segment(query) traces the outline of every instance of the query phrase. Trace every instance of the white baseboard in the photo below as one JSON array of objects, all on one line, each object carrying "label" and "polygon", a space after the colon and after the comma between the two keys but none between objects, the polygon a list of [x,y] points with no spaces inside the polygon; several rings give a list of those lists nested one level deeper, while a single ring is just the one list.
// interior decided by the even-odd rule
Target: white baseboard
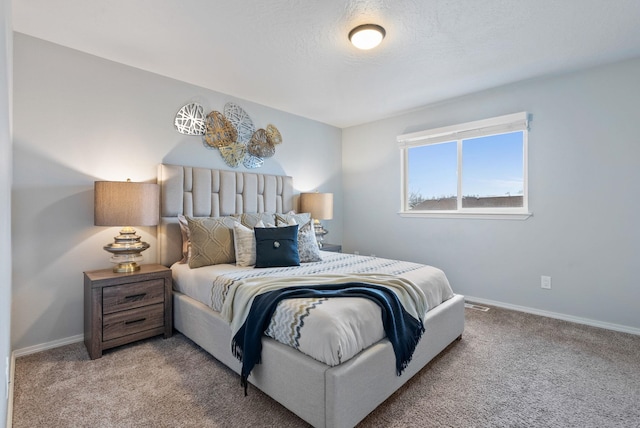
[{"label": "white baseboard", "polygon": [[480,298],[465,295],[465,301],[476,303],[489,305],[498,307],[542,316],[576,323],[605,329],[627,333],[636,335],[640,335],[640,328],[636,328],[617,324],[604,322],[558,313],[516,305]]},{"label": "white baseboard", "polygon": [[12,352],[14,353],[16,358],[19,357],[47,350],[74,343],[82,342],[84,339],[84,335],[78,335],[69,337],[41,344],[19,349]]},{"label": "white baseboard", "polygon": [[10,360],[9,377],[9,387],[7,405],[7,409],[6,428],[12,428],[13,401],[14,389],[15,367],[15,353],[12,351]]},{"label": "white baseboard", "polygon": [[6,428],[12,428],[13,409],[13,405],[15,369],[15,361],[17,357],[23,356],[55,348],[69,344],[81,342],[84,340],[84,335],[77,335],[70,337],[61,339],[54,341],[28,347],[16,350],[11,353],[11,357],[9,377],[9,393],[7,405],[7,413]]}]

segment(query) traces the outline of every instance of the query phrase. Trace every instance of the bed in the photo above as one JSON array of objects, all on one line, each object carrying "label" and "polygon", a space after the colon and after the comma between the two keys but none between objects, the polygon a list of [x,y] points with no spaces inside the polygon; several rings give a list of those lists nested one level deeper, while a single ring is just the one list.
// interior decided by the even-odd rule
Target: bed
[{"label": "bed", "polygon": [[[248,379],[251,384],[270,396],[314,427],[353,427],[450,344],[461,337],[464,327],[464,298],[453,293],[429,309],[423,319],[425,330],[416,348],[411,361],[399,377],[396,372],[396,360],[392,344],[384,337],[345,361],[335,365],[322,362],[267,336],[262,339],[261,363],[255,366]],[[213,310],[205,298],[199,298],[189,291],[189,280],[184,280],[185,265],[177,263],[183,256],[182,234],[177,216],[202,217],[218,217],[244,213],[288,212],[296,208],[292,177],[170,165],[159,165],[158,179],[161,189],[161,217],[158,235],[159,252],[161,263],[174,269],[174,279],[179,278],[174,288],[173,302],[174,327],[233,370],[240,374],[242,365],[231,351],[232,332],[228,322],[221,313]],[[342,265],[353,256],[323,252],[323,259]],[[197,276],[206,277],[206,268],[191,269]],[[239,387],[237,399],[242,399],[242,391]]]}]

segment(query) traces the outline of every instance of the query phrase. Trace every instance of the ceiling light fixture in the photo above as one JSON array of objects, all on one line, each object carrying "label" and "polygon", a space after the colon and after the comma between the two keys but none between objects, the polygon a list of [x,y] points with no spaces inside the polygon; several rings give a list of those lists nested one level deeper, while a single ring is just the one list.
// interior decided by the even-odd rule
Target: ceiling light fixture
[{"label": "ceiling light fixture", "polygon": [[350,31],[348,37],[352,44],[356,47],[363,50],[371,49],[379,45],[382,41],[386,34],[386,32],[383,27],[375,24],[365,24],[356,27]]}]

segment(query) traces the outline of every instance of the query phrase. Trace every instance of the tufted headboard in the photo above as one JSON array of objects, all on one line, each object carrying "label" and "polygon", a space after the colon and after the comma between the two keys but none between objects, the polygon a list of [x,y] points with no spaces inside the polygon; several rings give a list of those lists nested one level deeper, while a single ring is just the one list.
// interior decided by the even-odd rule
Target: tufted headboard
[{"label": "tufted headboard", "polygon": [[160,263],[169,266],[182,258],[182,238],[177,218],[179,214],[195,217],[216,217],[242,213],[271,212],[287,212],[293,209],[293,182],[292,177],[182,166],[160,164],[158,174],[158,182],[160,186],[160,222],[158,230],[158,247]]}]

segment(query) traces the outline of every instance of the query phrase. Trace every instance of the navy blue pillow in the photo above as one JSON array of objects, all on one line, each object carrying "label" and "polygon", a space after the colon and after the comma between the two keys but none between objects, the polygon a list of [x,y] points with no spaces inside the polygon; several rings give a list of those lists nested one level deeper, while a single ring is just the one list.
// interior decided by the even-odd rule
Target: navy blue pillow
[{"label": "navy blue pillow", "polygon": [[256,241],[256,268],[273,267],[300,266],[298,247],[298,225],[291,226],[272,228],[255,228],[254,230]]}]

